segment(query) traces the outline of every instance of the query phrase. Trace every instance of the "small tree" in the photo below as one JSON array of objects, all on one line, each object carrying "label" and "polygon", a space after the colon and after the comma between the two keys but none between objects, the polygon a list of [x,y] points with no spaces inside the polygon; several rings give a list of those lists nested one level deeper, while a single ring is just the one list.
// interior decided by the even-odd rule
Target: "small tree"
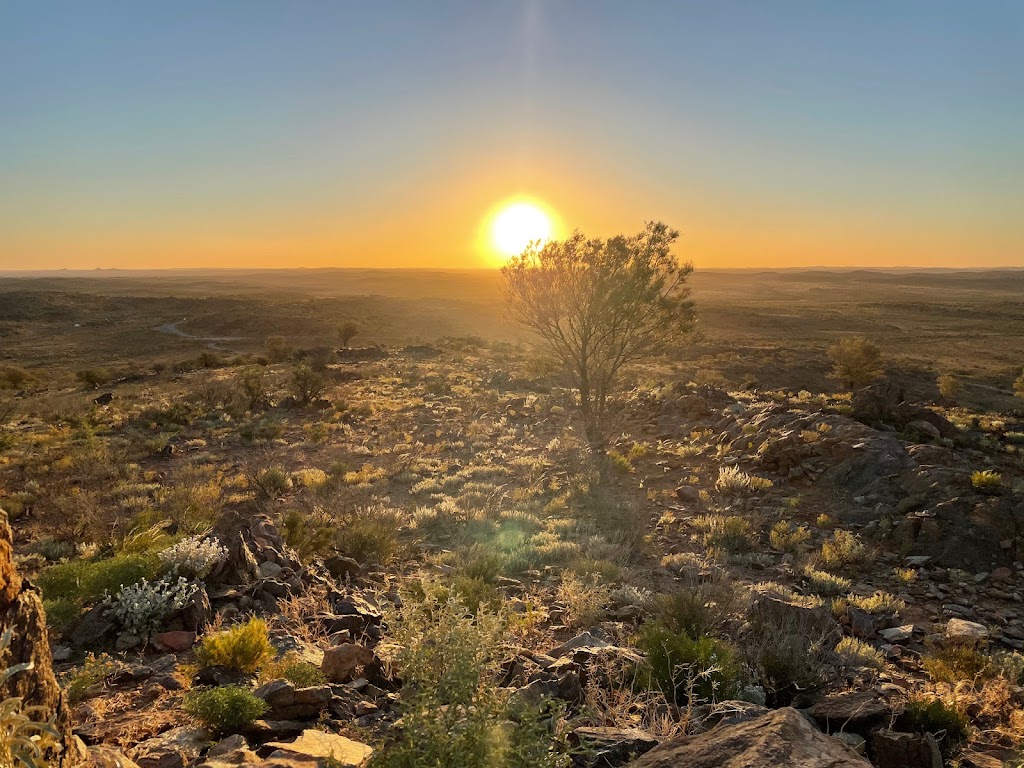
[{"label": "small tree", "polygon": [[291,377],[291,387],[293,395],[301,405],[307,405],[323,396],[327,389],[328,384],[325,377],[308,365],[302,363],[293,369]]},{"label": "small tree", "polygon": [[269,398],[266,371],[260,366],[251,366],[241,371],[235,378],[236,386],[247,410],[254,413],[264,409],[269,406]]},{"label": "small tree", "polygon": [[862,337],[851,337],[842,339],[828,348],[827,354],[834,364],[830,376],[848,390],[860,389],[883,375],[880,349],[873,343]]},{"label": "small tree", "polygon": [[283,362],[291,356],[292,350],[285,340],[283,336],[273,336],[266,339],[266,354],[271,363],[276,363]]},{"label": "small tree", "polygon": [[338,336],[343,347],[347,347],[352,339],[357,335],[359,330],[357,325],[353,322],[347,322],[338,328]]},{"label": "small tree", "polygon": [[108,383],[111,379],[111,375],[107,370],[100,368],[82,369],[76,373],[76,378],[85,386],[89,388],[95,389]]},{"label": "small tree", "polygon": [[619,235],[606,240],[588,239],[578,231],[565,240],[531,245],[503,268],[504,292],[512,317],[539,336],[544,345],[560,362],[578,391],[585,434],[594,452],[604,453],[608,399],[614,392],[622,366],[664,351],[665,345],[676,342],[693,327],[694,312],[686,282],[693,266],[679,263],[671,249],[679,234],[661,222],[651,222],[635,236]]},{"label": "small tree", "polygon": [[29,372],[20,366],[10,365],[0,366],[0,389],[7,389],[20,390],[24,388],[32,381],[33,377]]},{"label": "small tree", "polygon": [[944,374],[937,377],[937,386],[940,394],[944,399],[955,402],[962,388],[961,381],[955,376],[948,374]]}]

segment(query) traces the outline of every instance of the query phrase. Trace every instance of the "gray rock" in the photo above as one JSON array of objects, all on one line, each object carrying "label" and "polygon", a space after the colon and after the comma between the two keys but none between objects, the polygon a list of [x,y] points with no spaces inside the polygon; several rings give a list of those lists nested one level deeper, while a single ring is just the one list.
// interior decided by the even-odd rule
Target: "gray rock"
[{"label": "gray rock", "polygon": [[880,730],[873,735],[872,742],[875,768],[942,768],[943,764],[940,750],[934,737],[930,734],[915,734],[895,732],[890,730]]}]

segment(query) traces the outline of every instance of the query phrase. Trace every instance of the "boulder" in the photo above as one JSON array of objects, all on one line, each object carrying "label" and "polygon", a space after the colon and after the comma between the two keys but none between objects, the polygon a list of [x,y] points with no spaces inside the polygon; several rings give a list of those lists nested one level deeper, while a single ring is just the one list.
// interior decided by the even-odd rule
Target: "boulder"
[{"label": "boulder", "polygon": [[844,744],[824,734],[796,710],[786,707],[743,723],[719,727],[694,737],[679,737],[656,747],[628,765],[639,768],[869,768],[870,764]]},{"label": "boulder", "polygon": [[270,759],[282,757],[292,757],[300,759],[312,759],[323,765],[329,759],[332,768],[362,768],[370,759],[373,749],[367,745],[339,735],[313,729],[307,729],[294,742],[271,742],[264,746],[274,750],[270,755]]},{"label": "boulder", "polygon": [[228,557],[213,570],[207,579],[207,584],[249,584],[261,580],[261,564],[269,562],[296,572],[301,566],[295,554],[288,549],[271,518],[254,507],[228,509],[214,525],[212,534],[228,551]]},{"label": "boulder", "polygon": [[579,727],[570,732],[568,739],[571,745],[587,751],[590,757],[587,764],[595,768],[610,768],[624,764],[630,760],[647,752],[659,743],[650,733],[639,729],[604,727]]},{"label": "boulder", "polygon": [[138,765],[119,750],[107,745],[88,746],[87,757],[84,763],[89,768],[138,768]]},{"label": "boulder", "polygon": [[879,695],[872,691],[846,691],[824,697],[809,708],[806,713],[823,729],[828,732],[841,731],[851,731],[859,733],[867,733],[875,726],[881,724],[891,713],[890,707]]},{"label": "boulder", "polygon": [[269,708],[266,716],[272,720],[307,720],[316,718],[331,700],[332,693],[329,685],[313,686],[298,688],[288,680],[278,679],[262,685],[253,692],[255,696],[266,702]]},{"label": "boulder", "polygon": [[5,513],[0,509],[0,634],[11,631],[11,642],[3,656],[6,667],[29,663],[31,667],[0,681],[0,700],[17,697],[28,707],[38,707],[35,719],[54,719],[64,747],[59,754],[49,755],[51,765],[56,767],[67,766],[80,762],[83,757],[75,747],[67,704],[60,686],[55,678],[43,604],[38,590],[19,575],[13,560],[12,533]]},{"label": "boulder", "polygon": [[873,734],[872,744],[875,768],[944,768],[940,750],[935,739],[930,733],[920,734],[902,733],[884,729]]},{"label": "boulder", "polygon": [[210,736],[206,730],[181,726],[173,728],[155,737],[140,742],[134,749],[135,760],[140,768],[182,768],[200,755],[210,742]]},{"label": "boulder", "polygon": [[191,648],[194,644],[196,640],[196,636],[195,632],[185,631],[170,631],[157,634],[153,636],[152,640],[155,646],[161,650],[176,653],[183,652]]},{"label": "boulder", "polygon": [[946,640],[957,643],[980,644],[987,643],[990,635],[989,630],[982,624],[957,618],[951,618],[946,625],[945,636]]},{"label": "boulder", "polygon": [[329,681],[336,683],[343,683],[354,679],[358,670],[374,661],[374,655],[372,651],[364,646],[352,643],[345,643],[340,645],[329,648],[325,651],[321,669]]}]

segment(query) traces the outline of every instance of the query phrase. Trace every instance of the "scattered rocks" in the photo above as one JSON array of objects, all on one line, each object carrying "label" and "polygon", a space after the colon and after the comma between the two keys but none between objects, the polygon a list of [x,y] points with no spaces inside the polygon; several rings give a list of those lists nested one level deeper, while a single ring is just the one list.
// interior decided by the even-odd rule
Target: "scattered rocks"
[{"label": "scattered rocks", "polygon": [[266,717],[271,720],[308,720],[316,718],[326,707],[332,698],[332,692],[329,685],[324,685],[298,688],[288,680],[278,679],[262,685],[253,692],[255,696],[266,702],[269,708]]},{"label": "scattered rocks", "polygon": [[191,728],[182,726],[171,729],[153,738],[141,742],[134,748],[135,760],[140,768],[182,768],[200,755],[210,742],[210,734],[203,729]]}]

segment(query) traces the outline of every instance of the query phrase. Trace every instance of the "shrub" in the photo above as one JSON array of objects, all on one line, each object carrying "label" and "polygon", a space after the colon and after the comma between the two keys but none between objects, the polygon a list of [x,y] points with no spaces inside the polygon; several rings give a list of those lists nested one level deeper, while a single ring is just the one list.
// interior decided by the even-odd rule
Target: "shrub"
[{"label": "shrub", "polygon": [[227,630],[208,635],[203,640],[196,652],[196,657],[201,667],[218,666],[225,666],[246,674],[254,674],[265,664],[275,657],[276,651],[270,641],[266,623],[262,619],[252,618],[248,622]]},{"label": "shrub", "polygon": [[836,647],[836,651],[848,667],[866,667],[880,671],[884,668],[885,661],[883,655],[871,645],[853,637],[844,637]]},{"label": "shrub", "polygon": [[166,578],[151,583],[145,579],[135,584],[122,588],[117,595],[109,600],[110,613],[127,632],[146,639],[161,627],[165,619],[172,613],[185,607],[199,586],[183,577],[179,577],[176,582]]},{"label": "shrub", "polygon": [[268,711],[268,705],[249,690],[238,685],[230,685],[190,692],[186,697],[184,707],[186,712],[201,721],[219,736],[235,733],[251,723]]},{"label": "shrub", "polygon": [[327,390],[328,382],[324,376],[309,365],[303,364],[295,367],[292,371],[290,381],[291,393],[301,405],[308,405],[315,400],[321,399]]},{"label": "shrub", "polygon": [[756,537],[755,530],[748,519],[737,516],[704,515],[694,518],[693,523],[701,532],[700,536],[702,544],[708,549],[720,548],[728,552],[747,552],[754,548]]},{"label": "shrub", "polygon": [[765,689],[769,705],[775,707],[788,705],[798,693],[817,691],[835,676],[834,656],[821,634],[812,623],[794,618],[786,618],[779,620],[756,622],[750,642],[745,648],[749,663],[756,673]]},{"label": "shrub", "polygon": [[111,379],[111,375],[107,370],[100,368],[90,368],[76,371],[76,379],[86,387],[94,389],[107,384]]},{"label": "shrub", "polygon": [[915,698],[910,700],[900,718],[900,727],[913,732],[934,734],[944,755],[948,757],[970,734],[970,724],[966,715],[954,706],[948,705],[940,699]]},{"label": "shrub", "polygon": [[252,479],[252,483],[264,498],[272,499],[279,497],[292,488],[292,480],[287,471],[279,467],[271,467],[259,471]]},{"label": "shrub", "polygon": [[843,338],[828,348],[828,355],[834,364],[830,376],[848,390],[860,389],[882,376],[884,372],[881,366],[881,353],[877,345],[862,337]]},{"label": "shrub", "polygon": [[944,374],[937,377],[937,387],[941,396],[946,399],[954,402],[962,389],[961,381],[955,376],[948,374]]},{"label": "shrub", "polygon": [[646,656],[646,665],[639,670],[641,682],[649,688],[658,687],[668,700],[682,706],[729,699],[735,695],[740,679],[741,669],[732,646],[723,641],[704,636],[695,640],[684,632],[674,632],[659,621],[643,625],[636,645]]},{"label": "shrub", "polygon": [[693,586],[685,586],[674,592],[654,596],[651,601],[651,609],[655,618],[673,632],[685,633],[691,637],[700,637],[714,632],[722,626],[735,606],[737,598],[735,589],[727,583],[706,583]]},{"label": "shrub", "polygon": [[270,403],[267,382],[266,370],[259,366],[251,366],[238,373],[235,378],[235,387],[247,410],[255,413],[268,407]]},{"label": "shrub", "polygon": [[371,507],[355,511],[338,527],[335,544],[337,551],[364,563],[369,562],[386,564],[396,557],[404,548],[398,534],[399,529],[405,520],[398,510],[375,507]]},{"label": "shrub", "polygon": [[832,539],[824,542],[821,547],[820,558],[825,567],[839,567],[861,561],[865,555],[865,548],[858,538],[847,530],[838,529],[833,532]]},{"label": "shrub", "polygon": [[805,546],[811,535],[809,530],[804,526],[794,527],[789,521],[779,521],[771,528],[770,539],[773,548],[789,553],[796,557],[804,551]]},{"label": "shrub", "polygon": [[292,353],[292,348],[286,342],[282,336],[273,336],[266,339],[266,355],[269,361],[273,363],[279,363],[288,359]]},{"label": "shrub", "polygon": [[33,380],[33,375],[20,366],[12,365],[0,366],[0,389],[22,390]]},{"label": "shrub", "polygon": [[992,470],[980,470],[972,473],[971,480],[971,484],[974,489],[987,493],[993,493],[998,491],[1001,487],[1002,481],[1002,477],[1000,473]]},{"label": "shrub", "polygon": [[[0,702],[0,766],[18,766],[22,768],[47,768],[51,762],[51,758],[62,750],[61,737],[52,720],[40,720],[44,712],[43,707],[24,707],[22,698],[12,697]],[[0,686],[6,687],[7,682],[14,676],[32,668],[31,662],[8,667],[0,673]],[[7,629],[0,638],[0,656],[4,656],[12,640],[12,630]]]},{"label": "shrub", "polygon": [[106,654],[102,654],[98,657],[91,653],[87,655],[84,664],[72,671],[66,678],[64,682],[64,687],[70,703],[75,703],[82,700],[87,690],[120,669],[122,665]]},{"label": "shrub", "polygon": [[268,662],[260,670],[259,680],[261,684],[280,679],[287,680],[299,688],[317,686],[326,683],[326,677],[319,667],[311,663],[300,660],[295,653],[288,653],[282,659]]},{"label": "shrub", "polygon": [[932,646],[921,658],[922,666],[934,681],[954,685],[963,681],[973,682],[981,678],[993,676],[997,670],[992,664],[992,660],[987,654],[968,644],[960,643],[948,643],[940,646]]},{"label": "shrub", "polygon": [[836,596],[848,592],[852,585],[850,580],[827,572],[808,567],[803,572],[811,592],[821,596]]},{"label": "shrub", "polygon": [[228,551],[214,539],[201,536],[194,536],[185,539],[165,549],[159,553],[160,560],[172,573],[198,579],[202,579],[227,558]]},{"label": "shrub", "polygon": [[554,702],[546,702],[539,708],[531,706],[498,685],[500,662],[509,644],[498,616],[481,610],[475,618],[454,598],[444,602],[410,596],[400,614],[390,626],[395,642],[389,660],[404,685],[397,708],[403,727],[389,730],[388,739],[371,759],[370,768],[414,768],[418,766],[489,766],[493,768],[553,768],[565,764],[564,742],[549,724],[560,722],[560,707]]},{"label": "shrub", "polygon": [[769,479],[754,476],[744,472],[735,466],[722,466],[719,470],[719,475],[715,485],[716,490],[723,493],[737,493],[748,491],[766,490],[773,487],[773,482]]}]

